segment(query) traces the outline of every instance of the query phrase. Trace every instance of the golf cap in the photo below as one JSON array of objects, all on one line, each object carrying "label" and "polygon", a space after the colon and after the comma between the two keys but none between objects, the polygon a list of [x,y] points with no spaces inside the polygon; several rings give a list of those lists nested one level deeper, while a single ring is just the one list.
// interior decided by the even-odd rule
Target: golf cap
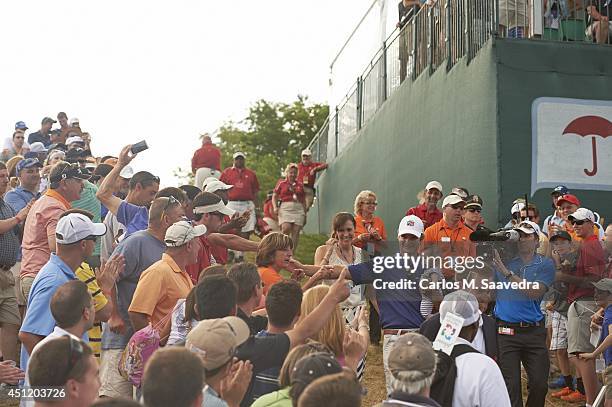
[{"label": "golf cap", "polygon": [[307,385],[319,377],[342,372],[342,368],[336,359],[332,354],[324,352],[317,352],[308,355],[300,359],[295,365],[292,372],[290,372],[290,384],[299,383]]},{"label": "golf cap", "polygon": [[164,241],[167,247],[180,247],[197,237],[204,235],[207,230],[205,225],[198,225],[194,226],[188,221],[182,220],[175,223],[168,228],[166,232]]},{"label": "golf cap", "polygon": [[75,125],[73,124],[78,124],[80,123],[79,119],[75,117],[75,118],[70,119],[69,124],[71,126]]},{"label": "golf cap", "polygon": [[201,214],[218,212],[224,215],[229,216],[234,216],[235,211],[225,205],[222,198],[208,191],[205,191],[200,194],[194,198],[193,205],[193,214]]},{"label": "golf cap", "polygon": [[57,122],[57,121],[50,117],[44,117],[42,120],[41,125],[48,124],[48,123],[53,124]]},{"label": "golf cap", "polygon": [[129,179],[128,180],[132,178],[134,174],[134,171],[132,167],[128,165],[126,165],[120,172],[119,176],[122,178],[127,179]]},{"label": "golf cap", "polygon": [[463,326],[464,327],[471,325],[478,321],[480,317],[478,302],[474,295],[466,291],[458,290],[446,295],[440,305],[439,311],[440,313],[440,320],[441,324],[448,312],[455,314],[464,319]]},{"label": "golf cap", "polygon": [[577,206],[580,206],[580,201],[575,195],[571,194],[565,194],[558,198],[556,202],[557,206],[558,206],[564,201]]},{"label": "golf cap", "polygon": [[525,208],[525,203],[523,202],[515,202],[512,206],[511,211],[511,215],[517,214],[518,213]]},{"label": "golf cap", "polygon": [[442,205],[442,208],[445,208],[446,206],[459,204],[462,203],[466,204],[464,200],[461,196],[453,194],[451,194],[444,198]]},{"label": "golf cap", "polygon": [[480,196],[476,195],[471,195],[466,199],[466,203],[465,208],[482,208],[483,202],[482,198]]},{"label": "golf cap", "polygon": [[228,190],[234,187],[232,186],[234,185],[229,185],[219,180],[215,179],[205,184],[206,185],[203,191],[213,193],[219,190]]},{"label": "golf cap", "polygon": [[22,160],[17,163],[16,168],[16,173],[19,174],[23,169],[28,168],[37,167],[42,168],[43,166],[37,158],[28,158]]},{"label": "golf cap", "polygon": [[414,215],[408,215],[403,218],[400,222],[398,229],[398,237],[405,234],[409,234],[420,238],[422,234],[424,229],[424,225],[421,219]]},{"label": "golf cap", "polygon": [[68,137],[66,141],[66,145],[70,146],[71,144],[76,143],[85,144],[83,139],[79,136],[71,136],[73,137]]},{"label": "golf cap", "polygon": [[35,142],[30,145],[30,152],[35,153],[45,153],[49,150],[47,150],[42,142]]},{"label": "golf cap", "polygon": [[398,379],[401,372],[418,372],[423,375],[415,375],[411,376],[411,381],[417,382],[430,377],[435,373],[436,359],[436,354],[432,347],[432,343],[424,336],[418,333],[409,332],[399,337],[392,348],[388,358],[388,365],[389,369],[395,378]]},{"label": "golf cap", "polygon": [[51,170],[49,177],[49,181],[52,183],[61,182],[59,181],[70,179],[77,179],[86,180],[91,177],[87,174],[83,173],[81,169],[78,164],[71,164],[62,162],[55,165]]},{"label": "golf cap", "polygon": [[432,181],[428,182],[425,188],[425,190],[436,189],[441,193],[443,192],[443,189],[441,183],[437,181]]},{"label": "golf cap", "polygon": [[27,130],[28,128],[24,121],[19,121],[15,123],[15,130]]},{"label": "golf cap", "polygon": [[199,355],[203,363],[205,369],[210,370],[216,369],[224,365],[233,359],[236,349],[250,337],[250,331],[248,325],[240,318],[233,316],[229,316],[224,318],[203,320],[198,323],[196,327],[191,330],[187,336],[186,341],[186,348]]},{"label": "golf cap", "polygon": [[592,211],[586,208],[578,208],[575,212],[568,216],[569,221],[570,220],[587,220],[593,223],[595,223],[595,217]]},{"label": "golf cap", "polygon": [[610,293],[612,293],[612,279],[608,278],[605,278],[593,283],[592,283],[594,287],[601,291],[606,291]]},{"label": "golf cap", "polygon": [[85,215],[77,213],[72,213],[63,217],[58,221],[55,234],[57,243],[66,245],[75,243],[92,236],[103,236],[107,230],[106,225],[102,223],[94,223]]},{"label": "golf cap", "polygon": [[552,190],[551,195],[556,194],[562,195],[566,195],[570,193],[569,189],[566,186],[562,185],[558,185]]},{"label": "golf cap", "polygon": [[519,223],[515,229],[522,232],[527,234],[531,234],[536,233],[539,237],[540,231],[540,229],[538,225],[531,221],[523,221]]},{"label": "golf cap", "polygon": [[202,190],[204,190],[207,185],[212,182],[218,180],[218,178],[214,177],[210,176],[212,177],[207,177],[202,183]]},{"label": "golf cap", "polygon": [[560,230],[552,234],[550,238],[549,239],[550,242],[552,242],[559,239],[563,239],[571,242],[572,240],[571,236],[568,232],[564,230]]},{"label": "golf cap", "polygon": [[312,156],[312,152],[309,148],[305,148],[307,149],[302,150],[301,155],[302,156]]},{"label": "golf cap", "polygon": [[235,159],[239,157],[241,157],[246,158],[246,157],[245,153],[241,152],[235,152],[233,155],[233,159]]},{"label": "golf cap", "polygon": [[454,187],[453,189],[452,187],[451,193],[459,196],[465,199],[469,196],[469,194],[468,190],[462,187]]}]

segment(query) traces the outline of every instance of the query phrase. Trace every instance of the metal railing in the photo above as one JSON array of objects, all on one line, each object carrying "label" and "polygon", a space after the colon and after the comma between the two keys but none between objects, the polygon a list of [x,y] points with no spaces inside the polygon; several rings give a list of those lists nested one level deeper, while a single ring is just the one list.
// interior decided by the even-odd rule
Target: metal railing
[{"label": "metal railing", "polygon": [[407,79],[414,81],[426,70],[431,74],[444,65],[448,71],[463,58],[471,60],[492,36],[562,41],[594,41],[585,34],[588,16],[580,0],[436,0],[421,8],[400,30],[396,29],[387,39],[360,76],[356,80],[347,94],[337,106],[330,109],[330,116],[313,139],[309,146],[318,161],[331,161],[341,153],[355,138],[360,130],[374,115],[391,94]]}]

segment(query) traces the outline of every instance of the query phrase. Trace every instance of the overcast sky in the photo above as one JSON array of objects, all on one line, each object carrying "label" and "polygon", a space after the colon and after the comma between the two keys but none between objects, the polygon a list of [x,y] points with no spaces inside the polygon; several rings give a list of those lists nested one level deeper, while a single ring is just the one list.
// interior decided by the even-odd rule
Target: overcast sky
[{"label": "overcast sky", "polygon": [[[371,0],[322,0],[209,1],[205,0],[141,1],[23,0],[0,3],[0,29],[3,64],[0,86],[2,93],[0,125],[6,136],[11,136],[15,121],[24,120],[33,132],[38,129],[43,116],[55,116],[60,111],[66,111],[69,117],[78,117],[83,130],[92,133],[94,155],[117,154],[122,145],[146,139],[151,148],[135,159],[135,169],[147,169],[161,176],[163,185],[174,185],[177,181],[169,177],[177,166],[188,168],[194,149],[200,145],[197,136],[200,131],[213,131],[226,120],[243,118],[249,105],[259,99],[290,102],[299,94],[308,95],[312,101],[326,103],[329,97],[329,63],[348,35],[371,4]],[[371,42],[351,51],[360,57],[338,63],[358,72],[373,54]]]}]

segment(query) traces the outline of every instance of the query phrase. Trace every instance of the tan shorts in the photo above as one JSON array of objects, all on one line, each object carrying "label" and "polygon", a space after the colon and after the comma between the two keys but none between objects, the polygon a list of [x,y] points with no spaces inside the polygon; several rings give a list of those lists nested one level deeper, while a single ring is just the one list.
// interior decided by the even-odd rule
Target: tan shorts
[{"label": "tan shorts", "polygon": [[604,371],[604,385],[606,386],[605,395],[605,399],[608,400],[612,400],[612,365],[606,367]]},{"label": "tan shorts", "polygon": [[100,397],[104,396],[114,398],[122,397],[129,398],[133,398],[133,388],[132,384],[120,375],[118,368],[123,349],[110,349],[108,350],[102,350],[101,355],[100,375],[101,385],[99,392]]},{"label": "tan shorts", "polygon": [[34,279],[33,277],[20,277],[20,286],[21,298],[24,302],[27,306],[27,302],[28,298]]},{"label": "tan shorts", "polygon": [[4,323],[11,324],[18,326],[21,324],[21,319],[15,294],[14,287],[12,286],[7,288],[0,291],[0,323]]},{"label": "tan shorts", "polygon": [[315,194],[313,188],[307,187],[305,185],[304,190],[305,196],[305,200],[307,211],[311,207],[314,201]]},{"label": "tan shorts", "polygon": [[567,320],[567,331],[568,343],[567,350],[569,354],[580,353],[588,353],[593,352],[595,348],[590,340],[591,336],[590,325],[591,321],[591,317],[597,309],[595,302],[590,300],[578,300],[569,305]]},{"label": "tan shorts", "polygon": [[23,296],[23,294],[21,288],[21,280],[19,277],[21,266],[21,262],[17,262],[11,269],[12,273],[15,278],[15,286],[14,286],[16,298],[19,307],[20,306],[25,306],[27,301],[26,300]]},{"label": "tan shorts", "polygon": [[305,222],[305,215],[304,208],[302,204],[298,202],[282,202],[278,213],[279,223],[281,226],[285,223],[292,223],[299,226],[303,226]]}]

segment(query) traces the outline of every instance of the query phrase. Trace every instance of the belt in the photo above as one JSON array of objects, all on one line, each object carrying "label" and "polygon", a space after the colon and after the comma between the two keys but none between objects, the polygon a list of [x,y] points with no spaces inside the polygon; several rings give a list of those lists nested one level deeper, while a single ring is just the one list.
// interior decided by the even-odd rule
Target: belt
[{"label": "belt", "polygon": [[410,329],[383,329],[383,335],[401,335],[412,332],[417,332],[419,328],[412,328]]},{"label": "belt", "polygon": [[515,323],[508,322],[498,319],[497,320],[497,326],[501,326],[513,328],[522,328],[539,327],[544,326],[544,318],[540,321],[536,322],[523,322],[523,321]]}]

